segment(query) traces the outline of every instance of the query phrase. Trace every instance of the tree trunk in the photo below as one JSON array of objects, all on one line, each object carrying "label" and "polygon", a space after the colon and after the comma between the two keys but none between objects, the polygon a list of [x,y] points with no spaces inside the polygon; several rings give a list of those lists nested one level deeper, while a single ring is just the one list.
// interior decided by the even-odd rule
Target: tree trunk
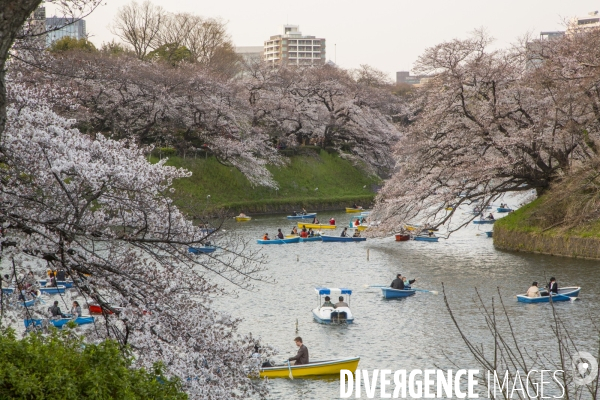
[{"label": "tree trunk", "polygon": [[24,23],[27,19],[43,0],[0,0],[0,140],[6,124],[7,98],[5,79],[6,69],[6,61],[9,55],[9,51]]}]

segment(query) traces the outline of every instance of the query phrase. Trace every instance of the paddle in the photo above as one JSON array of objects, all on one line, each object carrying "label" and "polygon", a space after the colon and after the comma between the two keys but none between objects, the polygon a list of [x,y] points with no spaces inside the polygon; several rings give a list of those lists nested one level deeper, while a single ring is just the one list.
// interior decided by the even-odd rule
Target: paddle
[{"label": "paddle", "polygon": [[288,360],[289,377],[292,381],[293,379],[293,375],[292,373],[290,361]]}]

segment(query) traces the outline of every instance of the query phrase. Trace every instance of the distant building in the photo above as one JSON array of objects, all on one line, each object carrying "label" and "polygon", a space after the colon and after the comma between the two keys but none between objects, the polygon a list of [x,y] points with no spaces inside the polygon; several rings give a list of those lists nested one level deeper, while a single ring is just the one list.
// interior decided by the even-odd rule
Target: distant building
[{"label": "distant building", "polygon": [[264,50],[264,46],[236,46],[234,49],[235,53],[241,56],[245,62],[260,62],[263,58]]},{"label": "distant building", "polygon": [[588,29],[599,28],[600,26],[600,15],[599,11],[589,12],[587,17],[576,17],[572,19],[568,26],[566,34],[570,34],[582,30]]},{"label": "distant building", "polygon": [[55,41],[68,36],[77,39],[87,38],[86,24],[85,20],[81,19],[55,17],[46,18],[46,28],[47,32],[46,37],[46,43],[48,47]]},{"label": "distant building", "polygon": [[409,84],[414,86],[418,86],[424,83],[432,77],[425,75],[410,75],[410,71],[397,71],[396,74],[396,83],[404,83]]},{"label": "distant building", "polygon": [[274,65],[287,65],[308,66],[323,65],[326,60],[326,40],[323,38],[317,38],[314,36],[304,36],[299,30],[299,26],[295,25],[283,25],[281,34],[269,37],[271,38],[264,42],[264,50],[263,57],[264,61]]}]

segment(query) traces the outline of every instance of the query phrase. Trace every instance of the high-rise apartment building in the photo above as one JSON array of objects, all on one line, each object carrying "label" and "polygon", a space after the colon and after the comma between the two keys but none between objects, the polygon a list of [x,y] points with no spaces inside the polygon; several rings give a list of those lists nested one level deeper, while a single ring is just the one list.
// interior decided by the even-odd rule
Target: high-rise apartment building
[{"label": "high-rise apartment building", "polygon": [[326,40],[323,38],[317,38],[314,36],[303,36],[297,25],[284,25],[280,35],[271,36],[269,40],[264,42],[264,61],[274,65],[283,65],[310,66],[321,65],[325,64],[326,58]]}]

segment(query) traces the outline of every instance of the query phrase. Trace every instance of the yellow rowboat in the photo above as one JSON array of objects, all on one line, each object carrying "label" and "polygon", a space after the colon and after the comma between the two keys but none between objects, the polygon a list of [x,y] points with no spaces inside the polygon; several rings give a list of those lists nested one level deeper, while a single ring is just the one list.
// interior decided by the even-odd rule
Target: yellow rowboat
[{"label": "yellow rowboat", "polygon": [[421,230],[421,226],[419,225],[408,225],[408,224],[404,226],[405,229],[412,232],[416,231],[420,231]]},{"label": "yellow rowboat", "polygon": [[354,228],[359,230],[357,231],[363,231],[367,229],[367,226],[365,225],[358,225],[360,226],[357,226]]},{"label": "yellow rowboat", "polygon": [[252,218],[247,216],[241,217],[242,216],[237,216],[236,215],[235,220],[239,222],[244,221],[250,221],[251,219]]},{"label": "yellow rowboat", "polygon": [[285,238],[294,238],[299,237],[299,235],[285,235]]},{"label": "yellow rowboat", "polygon": [[346,208],[346,213],[359,213],[364,212],[364,209],[360,208]]},{"label": "yellow rowboat", "polygon": [[288,365],[272,367],[260,368],[260,378],[268,377],[269,378],[289,378],[290,374],[290,370],[293,378],[297,378],[309,376],[328,375],[340,375],[340,370],[349,370],[353,372],[357,369],[360,359],[359,357],[325,361],[310,362],[309,364],[288,366]]},{"label": "yellow rowboat", "polygon": [[298,222],[297,224],[299,228],[301,228],[305,227],[308,229],[312,228],[313,229],[336,229],[336,225],[320,224],[315,224]]}]

